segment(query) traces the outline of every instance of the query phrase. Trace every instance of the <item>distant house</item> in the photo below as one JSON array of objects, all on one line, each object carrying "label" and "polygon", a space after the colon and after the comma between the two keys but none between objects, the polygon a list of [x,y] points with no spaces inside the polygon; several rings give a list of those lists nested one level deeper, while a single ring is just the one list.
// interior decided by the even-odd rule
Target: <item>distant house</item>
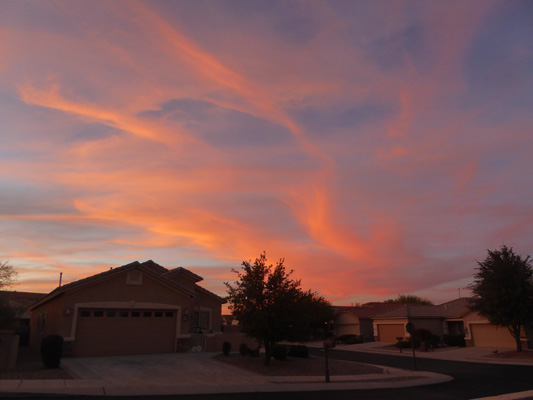
[{"label": "distant house", "polygon": [[364,341],[373,341],[374,339],[372,317],[379,314],[395,309],[400,307],[402,305],[391,303],[370,302],[359,306],[334,306],[334,333],[336,337],[342,336],[343,335],[354,334],[362,337]]},{"label": "distant house", "polygon": [[29,307],[45,296],[45,294],[41,293],[10,291],[0,291],[0,307],[5,308],[0,317],[1,321],[0,326],[15,330],[16,334],[20,336],[19,346],[27,346],[29,343],[30,316]]},{"label": "distant house", "polygon": [[373,317],[373,325],[374,337],[376,341],[387,342],[397,342],[399,337],[405,337],[409,336],[406,330],[406,323],[411,322],[414,324],[416,329],[426,329],[439,336],[443,336],[443,322],[444,318],[441,309],[437,306],[431,306],[411,304],[407,305],[402,305],[398,308],[393,310]]},{"label": "distant house", "polygon": [[[445,335],[464,335],[466,344],[478,347],[515,347],[515,342],[507,328],[493,325],[486,319],[470,309],[472,298],[459,298],[436,306],[408,305],[403,305],[399,308],[373,317],[374,340],[385,342],[396,342],[398,337],[410,337],[406,329],[406,323],[411,322],[415,325],[415,329],[426,329],[441,337]],[[522,341],[526,344],[525,332],[523,332]]]},{"label": "distant house", "polygon": [[64,337],[66,354],[74,356],[95,356],[161,353],[205,348],[205,334],[219,332],[222,326],[221,307],[224,299],[197,285],[203,278],[184,268],[167,269],[150,260],[142,263],[136,261],[132,263],[58,287],[31,307],[31,347],[37,350],[43,337],[50,334],[58,334]]}]

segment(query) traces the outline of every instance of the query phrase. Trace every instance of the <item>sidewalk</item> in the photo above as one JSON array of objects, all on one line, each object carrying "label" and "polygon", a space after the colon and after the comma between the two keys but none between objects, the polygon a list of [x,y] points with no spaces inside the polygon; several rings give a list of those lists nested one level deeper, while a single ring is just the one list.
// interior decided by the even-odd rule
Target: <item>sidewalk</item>
[{"label": "sidewalk", "polygon": [[0,380],[0,397],[5,393],[31,393],[120,396],[133,395],[153,395],[227,393],[334,390],[366,389],[379,388],[395,388],[425,385],[449,381],[451,377],[444,375],[421,371],[413,371],[384,367],[385,373],[348,376],[331,376],[331,383],[326,383],[324,376],[307,377],[265,376],[249,372],[233,366],[222,364],[211,357],[216,353],[187,353],[183,354],[162,354],[138,356],[75,358],[66,358],[62,360],[62,367],[79,379],[65,380]]},{"label": "sidewalk", "polygon": [[[499,358],[494,355],[501,354],[513,350],[508,348],[476,347],[453,347],[424,352],[415,349],[416,358],[428,358],[454,361],[479,362],[497,364],[533,365],[533,352],[530,350],[523,350],[531,354],[531,358],[527,359]],[[394,355],[408,357],[412,357],[412,349],[403,349],[402,353],[395,347],[389,347],[386,343],[378,342],[368,342],[366,343],[351,345],[337,344],[336,349],[340,350],[376,353]],[[322,342],[314,342],[312,343],[307,343],[307,347],[323,348]]]}]

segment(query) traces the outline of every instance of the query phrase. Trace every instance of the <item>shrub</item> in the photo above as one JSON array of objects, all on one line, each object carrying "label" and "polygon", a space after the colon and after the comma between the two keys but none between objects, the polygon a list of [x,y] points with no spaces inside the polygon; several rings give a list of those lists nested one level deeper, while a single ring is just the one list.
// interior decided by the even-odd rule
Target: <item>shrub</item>
[{"label": "shrub", "polygon": [[438,348],[440,346],[440,342],[441,340],[440,336],[436,335],[432,335],[432,336],[429,343],[430,343],[433,348]]},{"label": "shrub", "polygon": [[398,341],[396,345],[399,349],[406,349],[411,347],[411,343],[408,339],[407,341],[401,340],[403,341]]},{"label": "shrub", "polygon": [[357,337],[357,335],[353,334],[345,334],[337,337],[336,340],[337,342],[341,342],[345,343],[346,341]]},{"label": "shrub", "polygon": [[363,336],[353,335],[352,336],[348,338],[345,340],[344,341],[345,344],[358,344],[363,343]]},{"label": "shrub", "polygon": [[275,344],[272,348],[271,353],[272,357],[277,360],[279,361],[283,361],[287,359],[287,357],[288,351],[287,346],[280,344]]},{"label": "shrub", "polygon": [[289,347],[288,352],[288,356],[293,357],[309,358],[309,352],[307,346],[303,345],[293,345]]},{"label": "shrub", "polygon": [[231,343],[227,341],[223,342],[222,350],[224,355],[228,357],[231,350]]},{"label": "shrub", "polygon": [[422,342],[431,343],[431,340],[433,335],[430,331],[426,329],[420,328],[421,329],[416,329],[413,333],[413,341],[415,348],[416,348],[420,347],[420,343]]},{"label": "shrub", "polygon": [[239,347],[239,352],[241,356],[245,356],[249,354],[250,354],[250,349],[247,345],[246,343],[241,343]]},{"label": "shrub", "polygon": [[42,338],[40,349],[43,362],[46,368],[57,368],[59,367],[62,354],[64,340],[62,336],[58,335],[50,335]]},{"label": "shrub", "polygon": [[458,347],[463,347],[466,345],[464,337],[464,334],[458,334],[454,335],[450,334],[445,334],[443,337],[443,342],[448,346],[453,347],[460,346]]}]

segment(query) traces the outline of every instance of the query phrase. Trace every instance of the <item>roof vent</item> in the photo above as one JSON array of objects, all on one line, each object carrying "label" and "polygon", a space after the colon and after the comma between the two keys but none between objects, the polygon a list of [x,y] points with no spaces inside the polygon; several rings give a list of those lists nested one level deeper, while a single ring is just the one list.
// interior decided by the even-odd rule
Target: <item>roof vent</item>
[{"label": "roof vent", "polygon": [[142,285],[142,273],[140,270],[134,269],[132,270],[127,272],[127,279],[126,284],[129,285]]}]

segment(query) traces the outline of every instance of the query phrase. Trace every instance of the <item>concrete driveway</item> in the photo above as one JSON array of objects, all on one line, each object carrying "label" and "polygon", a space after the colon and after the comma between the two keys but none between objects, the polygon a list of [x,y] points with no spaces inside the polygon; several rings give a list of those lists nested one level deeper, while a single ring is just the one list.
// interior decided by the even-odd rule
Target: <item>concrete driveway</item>
[{"label": "concrete driveway", "polygon": [[168,354],[137,355],[106,357],[66,358],[62,359],[62,365],[80,379],[105,381],[108,386],[170,386],[193,385],[248,385],[265,384],[265,378],[238,368],[212,360],[213,353],[172,353]]}]

